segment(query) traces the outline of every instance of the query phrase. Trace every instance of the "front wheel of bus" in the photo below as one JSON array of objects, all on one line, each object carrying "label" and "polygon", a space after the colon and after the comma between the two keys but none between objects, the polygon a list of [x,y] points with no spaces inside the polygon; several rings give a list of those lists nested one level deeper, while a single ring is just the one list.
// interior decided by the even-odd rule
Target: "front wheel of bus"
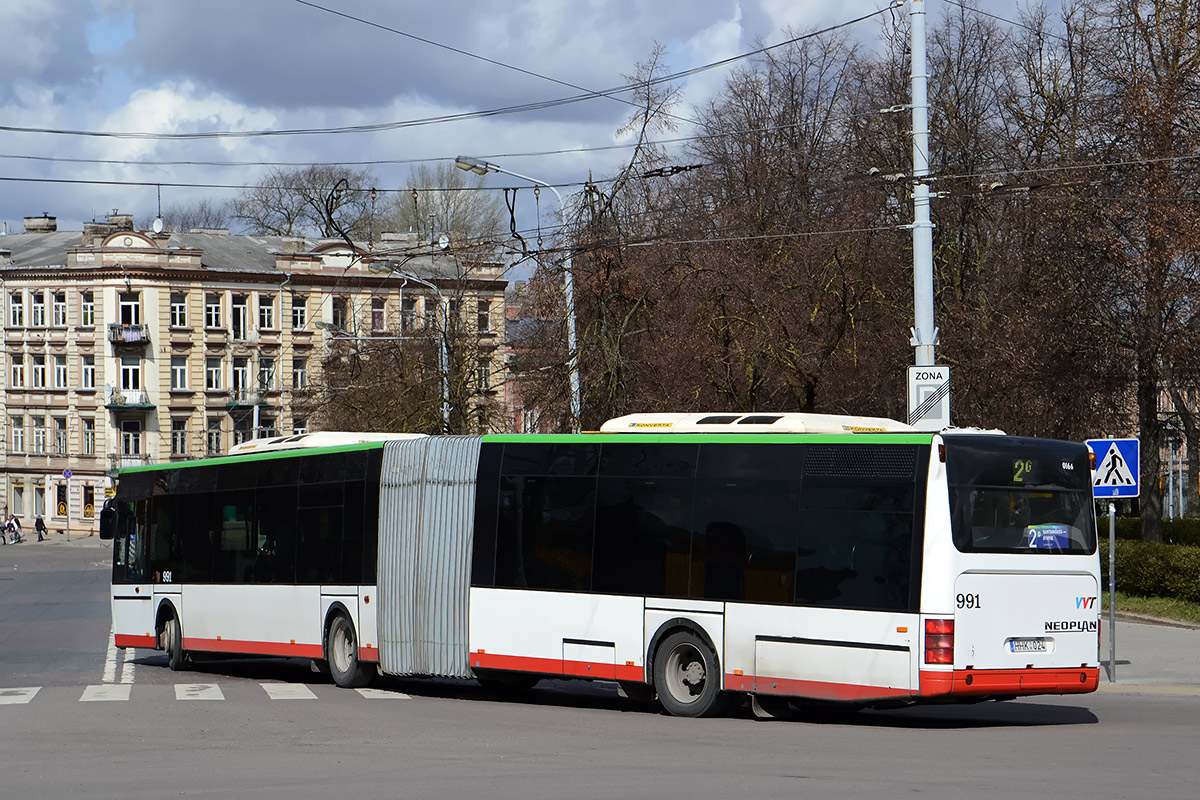
[{"label": "front wheel of bus", "polygon": [[367,686],[371,678],[371,673],[358,659],[357,641],[353,625],[347,617],[339,614],[332,620],[327,633],[326,652],[330,673],[336,685],[345,688],[359,688]]},{"label": "front wheel of bus", "polygon": [[659,648],[654,660],[654,685],[663,706],[671,715],[685,717],[700,717],[715,714],[720,710],[721,688],[720,671],[716,654],[707,644],[691,633],[678,632],[667,637]]}]

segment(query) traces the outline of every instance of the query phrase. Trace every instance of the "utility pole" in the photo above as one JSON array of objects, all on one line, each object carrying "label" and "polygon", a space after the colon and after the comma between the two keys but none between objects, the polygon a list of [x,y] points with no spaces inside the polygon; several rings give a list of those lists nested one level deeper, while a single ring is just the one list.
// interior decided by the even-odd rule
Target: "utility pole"
[{"label": "utility pole", "polygon": [[930,217],[930,184],[925,0],[909,0],[911,47],[911,95],[913,172],[912,176],[913,222],[914,323],[910,344],[915,347],[915,366],[908,369],[908,423],[922,430],[940,430],[950,425],[949,367],[935,365],[935,347],[939,340],[934,318],[932,223]]}]

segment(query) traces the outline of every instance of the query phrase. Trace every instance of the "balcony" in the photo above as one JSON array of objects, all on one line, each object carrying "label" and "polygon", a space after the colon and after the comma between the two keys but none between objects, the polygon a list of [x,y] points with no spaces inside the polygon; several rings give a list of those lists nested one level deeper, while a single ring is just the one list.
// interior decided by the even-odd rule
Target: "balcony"
[{"label": "balcony", "polygon": [[109,409],[137,411],[154,408],[145,390],[135,389],[115,389],[108,398],[105,407]]},{"label": "balcony", "polygon": [[148,326],[140,324],[109,323],[107,337],[109,342],[115,345],[129,345],[140,346],[149,343],[149,333]]},{"label": "balcony", "polygon": [[226,406],[228,410],[251,408],[255,406],[264,404],[264,400],[262,396],[259,392],[241,389],[235,389],[228,392]]},{"label": "balcony", "polygon": [[149,456],[145,454],[108,454],[109,472],[115,472],[121,469],[149,464],[151,460]]}]

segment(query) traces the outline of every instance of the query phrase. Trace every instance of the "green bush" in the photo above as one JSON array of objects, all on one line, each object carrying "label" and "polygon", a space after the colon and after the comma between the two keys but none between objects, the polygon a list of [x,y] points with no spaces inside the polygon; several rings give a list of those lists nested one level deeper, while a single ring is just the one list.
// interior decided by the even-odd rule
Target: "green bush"
[{"label": "green bush", "polygon": [[[1200,519],[1178,518],[1162,520],[1164,543],[1193,546],[1200,546]],[[1141,520],[1137,517],[1124,517],[1118,516],[1116,522],[1116,538],[1122,540],[1141,540]],[[1097,523],[1100,539],[1107,539],[1109,525],[1107,515],[1098,517]]]},{"label": "green bush", "polygon": [[[1174,544],[1163,544],[1118,538],[1116,545],[1116,586],[1119,591],[1145,597],[1168,597],[1200,604],[1200,547]],[[1102,535],[1100,545],[1101,568],[1103,588],[1107,589],[1109,560],[1107,536]]]}]

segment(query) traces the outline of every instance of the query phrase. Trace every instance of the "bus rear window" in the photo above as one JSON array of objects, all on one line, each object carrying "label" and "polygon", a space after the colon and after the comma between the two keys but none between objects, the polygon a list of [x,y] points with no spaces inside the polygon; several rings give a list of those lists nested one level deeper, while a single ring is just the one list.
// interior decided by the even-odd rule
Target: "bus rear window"
[{"label": "bus rear window", "polygon": [[963,435],[946,437],[947,473],[954,545],[962,552],[986,552],[1040,554],[1059,553],[1094,554],[1096,538],[1088,456],[1083,445],[1045,440]]}]

